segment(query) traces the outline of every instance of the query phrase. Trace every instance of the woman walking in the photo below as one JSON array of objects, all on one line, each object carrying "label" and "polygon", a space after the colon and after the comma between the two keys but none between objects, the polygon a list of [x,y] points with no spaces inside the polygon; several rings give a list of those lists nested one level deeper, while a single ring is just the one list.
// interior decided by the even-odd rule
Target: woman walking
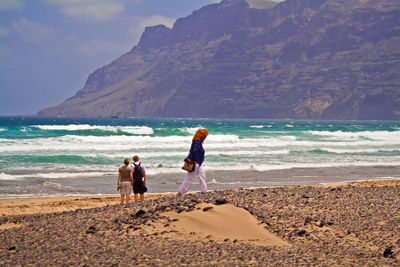
[{"label": "woman walking", "polygon": [[198,129],[193,138],[189,154],[187,158],[190,160],[194,161],[195,166],[194,167],[194,171],[188,172],[185,179],[182,184],[179,188],[177,195],[179,196],[186,193],[191,185],[195,176],[197,175],[199,179],[200,183],[200,188],[202,193],[207,193],[207,187],[205,177],[206,179],[206,175],[204,171],[201,166],[204,160],[205,151],[202,145],[208,134],[208,131],[205,129]]}]

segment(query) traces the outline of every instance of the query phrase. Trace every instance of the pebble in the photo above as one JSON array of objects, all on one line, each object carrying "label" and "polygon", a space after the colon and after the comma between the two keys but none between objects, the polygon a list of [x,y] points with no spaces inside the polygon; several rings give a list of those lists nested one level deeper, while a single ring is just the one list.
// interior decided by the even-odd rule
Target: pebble
[{"label": "pebble", "polygon": [[135,215],[136,217],[140,217],[145,214],[147,213],[145,211],[141,209],[142,210],[137,211]]},{"label": "pebble", "polygon": [[223,205],[228,203],[229,202],[225,199],[218,199],[215,201],[215,205]]},{"label": "pebble", "polygon": [[307,232],[307,231],[303,229],[303,230],[298,231],[297,234],[299,236],[304,236]]},{"label": "pebble", "polygon": [[392,257],[393,257],[393,254],[392,247],[388,247],[384,250],[383,255],[383,256],[387,258]]},{"label": "pebble", "polygon": [[186,208],[180,207],[178,208],[177,208],[176,212],[179,213],[183,212],[185,209]]}]

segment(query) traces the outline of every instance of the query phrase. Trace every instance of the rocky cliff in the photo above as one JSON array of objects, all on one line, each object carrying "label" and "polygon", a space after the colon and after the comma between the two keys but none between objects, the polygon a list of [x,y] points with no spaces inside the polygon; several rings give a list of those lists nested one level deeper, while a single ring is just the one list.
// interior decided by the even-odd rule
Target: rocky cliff
[{"label": "rocky cliff", "polygon": [[43,116],[81,116],[166,117],[277,118],[312,119],[400,119],[400,0],[287,0],[278,4],[264,0],[224,0],[220,3],[206,6],[183,18],[178,19],[171,29],[161,25],[146,28],[138,44],[130,51],[108,65],[97,70],[90,75],[84,87],[73,96],[60,105],[42,110],[37,114]]}]

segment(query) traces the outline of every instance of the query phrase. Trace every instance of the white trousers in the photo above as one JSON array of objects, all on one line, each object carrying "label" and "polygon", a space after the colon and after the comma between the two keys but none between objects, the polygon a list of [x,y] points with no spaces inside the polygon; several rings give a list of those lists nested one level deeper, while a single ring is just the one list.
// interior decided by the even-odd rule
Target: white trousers
[{"label": "white trousers", "polygon": [[206,175],[202,167],[197,164],[195,166],[195,171],[191,172],[187,172],[186,178],[185,179],[182,184],[179,188],[178,192],[182,194],[185,194],[189,189],[192,183],[195,176],[197,175],[199,179],[200,183],[200,189],[202,193],[208,192],[207,191],[207,187],[205,177],[206,179]]}]

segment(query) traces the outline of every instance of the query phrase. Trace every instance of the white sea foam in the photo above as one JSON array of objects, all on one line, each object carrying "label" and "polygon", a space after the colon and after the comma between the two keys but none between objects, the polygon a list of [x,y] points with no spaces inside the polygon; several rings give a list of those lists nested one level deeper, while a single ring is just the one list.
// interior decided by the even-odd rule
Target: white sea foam
[{"label": "white sea foam", "polygon": [[4,128],[0,128],[0,132],[6,131],[6,129]]},{"label": "white sea foam", "polygon": [[198,127],[190,127],[192,128],[188,127],[181,128],[178,130],[185,133],[194,134],[196,133],[198,129],[202,128],[204,128],[200,126]]},{"label": "white sea foam", "polygon": [[101,130],[106,131],[117,132],[119,131],[134,134],[139,134],[150,135],[154,133],[153,129],[151,127],[143,126],[103,126],[99,125],[77,124],[71,124],[69,125],[33,125],[29,127],[31,127],[38,128],[44,130],[62,130],[69,131],[92,130]]},{"label": "white sea foam", "polygon": [[373,140],[385,140],[398,141],[399,144],[400,142],[400,131],[368,131],[354,132],[332,131],[334,132],[326,131],[308,131],[307,133],[312,134],[310,135],[324,136],[336,139],[337,140],[351,140],[363,138],[367,138]]},{"label": "white sea foam", "polygon": [[[182,148],[189,149],[191,142],[191,137],[179,136],[154,137],[150,136],[84,136],[69,135],[61,137],[53,138],[20,139],[16,140],[10,139],[2,139],[5,141],[0,144],[0,152],[20,152],[24,151],[28,152],[45,151],[123,151],[141,149],[150,149],[154,148],[161,149]],[[229,147],[233,143],[237,143],[239,139],[237,135],[215,135],[207,139],[207,143],[224,144],[225,147]]]},{"label": "white sea foam", "polygon": [[0,180],[12,180],[28,178],[40,178],[51,179],[68,178],[72,178],[93,177],[98,177],[102,176],[115,175],[115,173],[113,172],[108,171],[109,172],[64,172],[60,173],[56,172],[42,173],[27,174],[19,175],[13,175],[2,173],[0,173]]},{"label": "white sea foam", "polygon": [[3,172],[1,173],[0,174],[0,180],[15,180],[18,178],[13,175],[10,175]]},{"label": "white sea foam", "polygon": [[262,125],[251,125],[250,128],[264,128],[264,126]]},{"label": "white sea foam", "polygon": [[[219,162],[205,161],[203,167],[206,172],[213,171],[224,171],[228,170],[233,171],[260,171],[281,170],[297,168],[315,168],[334,167],[367,166],[400,166],[400,161],[393,161],[349,162],[345,161],[341,162],[336,162],[316,163],[312,162],[308,163],[284,163],[276,164],[260,162],[254,162],[248,163],[244,162]],[[60,172],[56,173],[52,172],[40,172],[32,174],[14,175],[0,173],[0,180],[10,180],[36,178],[56,179],[65,178],[92,178],[108,176],[114,177],[118,169],[122,163],[117,165],[107,165],[96,167],[99,171],[97,172],[84,171],[87,170],[93,169],[93,166],[84,166],[86,165],[72,167],[70,172]],[[179,160],[159,167],[157,164],[151,164],[145,161],[146,171],[147,175],[152,176],[166,174],[180,174],[185,175],[181,168],[183,161]],[[62,169],[62,165],[59,167]]]},{"label": "white sea foam", "polygon": [[210,171],[217,170],[221,171],[232,170],[238,171],[245,170],[261,171],[280,170],[290,169],[297,168],[314,168],[335,167],[339,167],[362,166],[366,167],[371,166],[400,166],[400,163],[391,161],[389,162],[375,162],[355,162],[351,163],[347,162],[340,162],[318,163],[286,163],[278,165],[266,164],[234,164],[228,163],[224,164],[218,163],[205,163],[203,167],[206,171]]},{"label": "white sea foam", "polygon": [[[191,136],[164,136],[166,137],[141,135],[137,136],[88,136],[66,135],[68,136],[46,138],[26,139],[1,139],[0,146],[0,152],[5,153],[11,153],[22,152],[29,153],[44,152],[49,153],[52,151],[84,151],[89,153],[96,151],[102,152],[103,151],[114,153],[121,151],[154,150],[158,151],[163,149],[167,151],[180,150],[188,150],[191,143]],[[227,149],[239,151],[254,148],[262,149],[266,151],[271,150],[287,149],[294,150],[306,150],[323,148],[334,149],[340,149],[345,148],[350,150],[355,149],[388,149],[388,147],[394,150],[400,149],[400,139],[393,138],[388,140],[367,140],[363,139],[354,141],[343,140],[339,141],[335,140],[331,140],[309,141],[299,140],[294,136],[283,136],[259,138],[240,138],[236,135],[213,135],[206,139],[204,146],[206,150],[219,150],[223,151]]]},{"label": "white sea foam", "polygon": [[68,190],[75,191],[76,189],[72,188],[74,187],[62,185],[57,183],[47,181],[46,180],[43,184],[44,187],[48,187],[60,190]]},{"label": "white sea foam", "polygon": [[319,150],[324,151],[331,153],[341,154],[352,153],[371,153],[386,152],[390,153],[391,152],[399,152],[400,150],[396,149],[391,149],[373,148],[354,149],[350,149],[342,148],[344,149],[325,148],[319,148]]},{"label": "white sea foam", "polygon": [[219,156],[223,155],[228,156],[252,156],[271,155],[282,155],[289,154],[290,152],[290,150],[284,149],[282,150],[265,151],[255,150],[248,150],[228,151],[207,151],[207,155],[212,155]]}]

